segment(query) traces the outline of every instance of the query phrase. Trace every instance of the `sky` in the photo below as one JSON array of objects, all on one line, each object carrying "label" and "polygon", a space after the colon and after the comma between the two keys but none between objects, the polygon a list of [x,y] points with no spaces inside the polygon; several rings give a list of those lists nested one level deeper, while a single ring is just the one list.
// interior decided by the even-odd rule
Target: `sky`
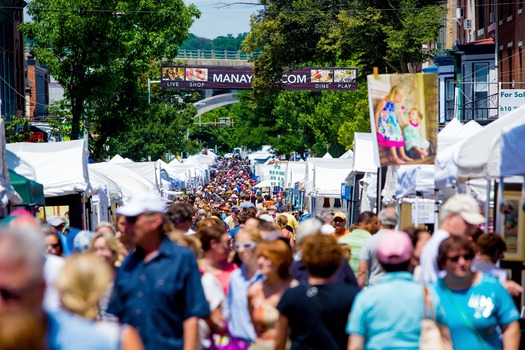
[{"label": "sky", "polygon": [[[257,11],[260,7],[258,0],[184,0],[185,4],[195,4],[201,12],[201,17],[197,19],[190,29],[190,33],[202,37],[213,39],[219,36],[225,36],[230,33],[235,37],[240,33],[249,32],[250,28],[249,24],[251,15]],[[27,21],[31,19],[27,14],[27,6],[24,10],[24,20]],[[244,5],[247,3],[254,3],[254,5]],[[237,2],[242,4],[234,4]],[[30,3],[30,0],[25,1]]]},{"label": "sky", "polygon": [[[240,33],[249,32],[250,28],[249,24],[250,20],[250,15],[254,13],[259,9],[260,5],[249,5],[233,4],[236,2],[248,3],[252,2],[256,4],[259,2],[255,0],[185,0],[186,4],[195,4],[201,12],[201,18],[197,19],[190,29],[190,33],[202,37],[213,39],[219,36],[225,36],[230,33],[235,37]],[[232,4],[227,7],[226,4]]]}]

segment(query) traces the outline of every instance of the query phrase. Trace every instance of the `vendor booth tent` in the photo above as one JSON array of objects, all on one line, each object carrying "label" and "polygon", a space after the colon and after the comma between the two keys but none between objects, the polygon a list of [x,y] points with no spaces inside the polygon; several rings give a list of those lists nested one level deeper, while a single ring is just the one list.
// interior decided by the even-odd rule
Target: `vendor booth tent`
[{"label": "vendor booth tent", "polygon": [[35,181],[29,179],[11,170],[9,170],[10,183],[13,187],[16,192],[21,196],[22,202],[18,205],[31,206],[44,206],[45,204],[44,190],[43,185]]},{"label": "vendor booth tent", "polygon": [[[40,183],[44,186],[44,191],[45,197],[54,197],[85,192],[89,189],[89,179],[87,165],[87,150],[85,149],[84,140],[77,140],[73,141],[42,143],[17,143],[7,144],[7,162],[9,169]],[[34,172],[34,177],[30,177],[27,166],[30,166]]]},{"label": "vendor booth tent", "polygon": [[101,163],[95,163],[93,164],[89,164],[89,170],[93,169],[107,177],[118,185],[122,193],[122,200],[125,204],[133,197],[139,193],[144,192],[152,192],[157,191],[156,185],[134,171],[125,167],[121,166],[121,164]]},{"label": "vendor booth tent", "polygon": [[[492,122],[486,126],[479,132],[467,139],[457,153],[458,178],[497,178],[501,175],[500,170],[502,155],[502,136],[503,132],[525,124],[525,105]],[[519,153],[523,152],[522,149]]]}]

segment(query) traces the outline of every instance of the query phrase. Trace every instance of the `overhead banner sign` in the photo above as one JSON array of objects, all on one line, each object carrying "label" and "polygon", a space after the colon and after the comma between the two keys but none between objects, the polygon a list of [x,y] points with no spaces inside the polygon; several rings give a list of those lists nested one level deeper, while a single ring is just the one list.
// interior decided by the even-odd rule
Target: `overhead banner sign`
[{"label": "overhead banner sign", "polygon": [[[202,66],[198,67],[172,66],[166,66],[161,68],[161,87],[169,89],[228,89],[232,90],[247,89],[251,89],[253,78],[253,72],[251,67],[222,67]],[[310,67],[290,71],[282,76],[281,81],[285,90],[314,90],[318,91],[327,90],[357,90],[358,86],[357,81],[357,68],[314,68]]]}]

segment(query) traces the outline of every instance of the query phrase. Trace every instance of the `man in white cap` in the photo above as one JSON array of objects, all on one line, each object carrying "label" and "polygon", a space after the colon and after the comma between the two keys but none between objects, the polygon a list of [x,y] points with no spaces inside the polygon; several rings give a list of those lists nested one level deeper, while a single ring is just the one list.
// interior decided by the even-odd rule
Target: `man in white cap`
[{"label": "man in white cap", "polygon": [[130,236],[136,244],[136,250],[125,259],[118,271],[108,312],[117,316],[122,323],[134,326],[138,331],[147,349],[197,349],[198,333],[198,318],[208,317],[210,310],[206,301],[201,283],[201,277],[194,255],[189,249],[179,246],[166,237],[165,227],[170,224],[164,213],[166,207],[164,201],[155,193],[144,193],[134,198],[126,205],[117,209],[117,213],[126,217],[125,234]]},{"label": "man in white cap", "polygon": [[71,248],[68,241],[67,232],[64,232],[65,224],[65,222],[60,216],[56,215],[52,215],[47,218],[47,222],[57,234],[60,238],[62,245],[63,252],[65,256],[69,256],[71,253]]},{"label": "man in white cap", "polygon": [[429,241],[425,245],[420,256],[422,274],[421,277],[424,283],[435,282],[439,276],[439,270],[437,264],[437,255],[439,246],[443,240],[447,238],[451,235],[468,237],[474,234],[476,230],[476,226],[485,222],[485,218],[480,213],[480,209],[478,204],[474,198],[465,194],[460,194],[451,197],[441,206],[439,213],[439,229],[435,231]]}]

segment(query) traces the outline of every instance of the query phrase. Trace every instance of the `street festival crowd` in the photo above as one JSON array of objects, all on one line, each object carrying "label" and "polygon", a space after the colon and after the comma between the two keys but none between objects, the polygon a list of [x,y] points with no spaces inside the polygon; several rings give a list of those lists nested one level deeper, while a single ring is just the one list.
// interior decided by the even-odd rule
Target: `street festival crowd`
[{"label": "street festival crowd", "polygon": [[168,204],[156,194],[139,194],[117,210],[116,224],[102,223],[92,231],[73,231],[63,217],[53,216],[42,222],[23,210],[16,210],[3,220],[0,230],[0,349],[213,349],[217,350],[304,349],[518,349],[520,342],[519,312],[513,299],[522,293],[522,287],[509,279],[505,270],[497,266],[507,247],[499,234],[483,232],[477,227],[485,222],[475,198],[462,194],[453,196],[440,206],[438,227],[433,233],[412,226],[397,231],[399,217],[394,207],[385,207],[377,213],[363,211],[351,226],[344,212],[322,213],[316,216],[296,210],[283,195],[256,189],[248,159],[220,159],[211,171],[211,181]]}]

